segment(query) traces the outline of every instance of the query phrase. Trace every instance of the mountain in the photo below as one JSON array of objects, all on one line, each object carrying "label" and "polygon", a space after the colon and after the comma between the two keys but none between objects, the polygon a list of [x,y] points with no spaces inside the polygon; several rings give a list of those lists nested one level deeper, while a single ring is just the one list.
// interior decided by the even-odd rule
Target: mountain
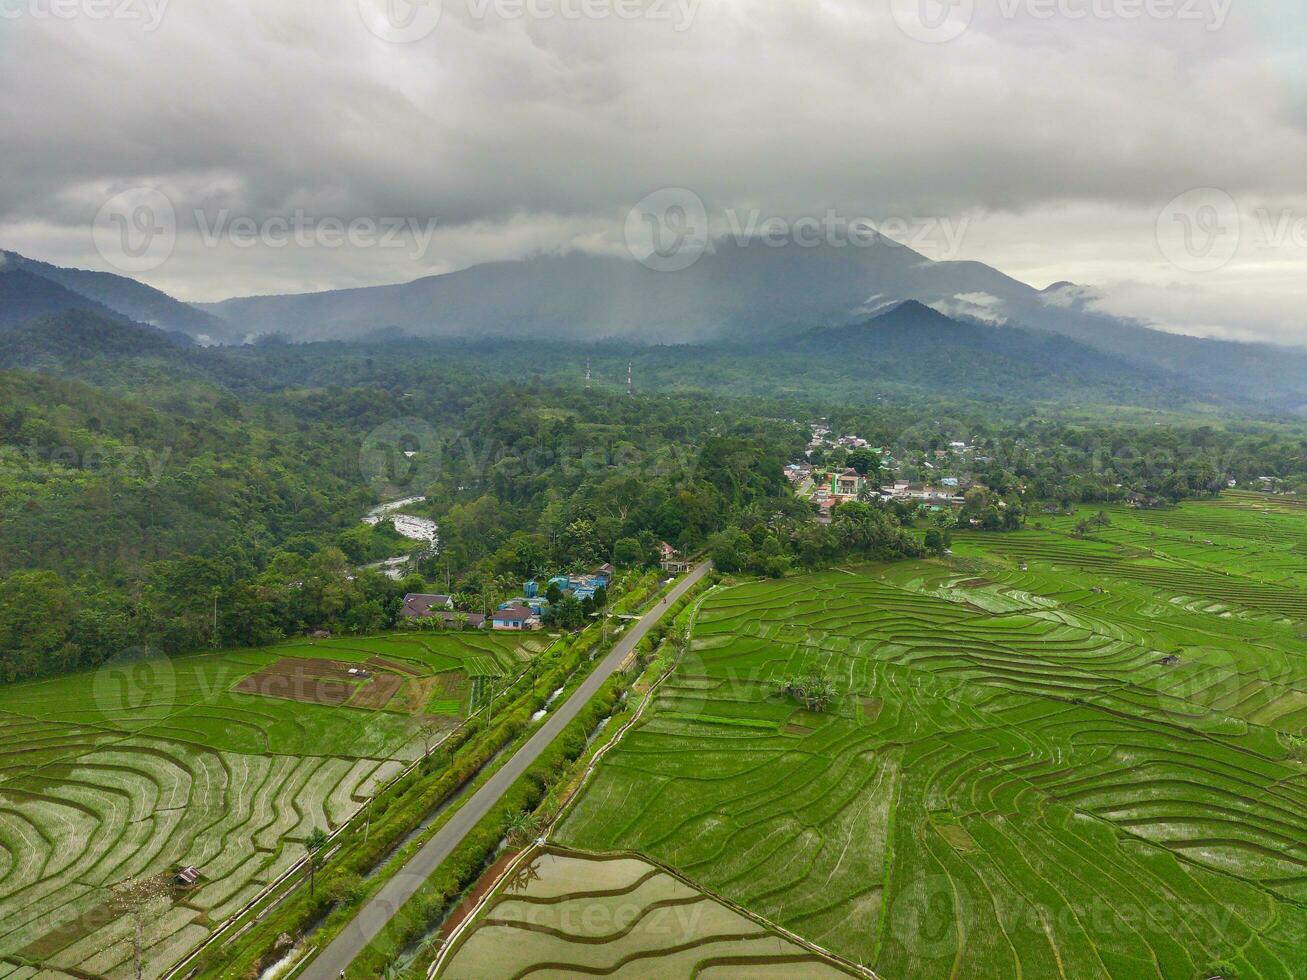
[{"label": "mountain", "polygon": [[759,242],[719,241],[689,269],[670,273],[652,271],[632,259],[575,252],[484,265],[401,284],[294,295],[239,298],[203,308],[226,321],[231,335],[282,333],[295,340],[360,338],[383,328],[419,337],[523,337],[558,340],[628,339],[646,343],[707,343],[745,337],[767,340],[858,323],[905,300],[915,300],[962,322],[1016,327],[1065,336],[1139,367],[1190,380],[1193,390],[1260,404],[1271,411],[1300,411],[1307,409],[1307,350],[1209,340],[1170,334],[1095,311],[1092,290],[1064,282],[1040,291],[979,262],[935,262],[906,247],[882,238],[870,246],[769,247]]},{"label": "mountain", "polygon": [[821,370],[823,361],[837,364],[844,373],[956,395],[977,396],[985,395],[1051,401],[1073,399],[1085,402],[1176,405],[1220,398],[1215,393],[1196,390],[1184,377],[1133,362],[1060,335],[1014,327],[982,324],[950,318],[916,300],[908,300],[858,325],[812,330],[780,345],[790,358],[815,357],[816,363],[804,366],[805,376]]},{"label": "mountain", "polygon": [[100,303],[68,289],[57,283],[19,268],[0,266],[0,328],[8,328],[34,318],[76,309],[87,311],[111,320],[122,320],[119,314]]},{"label": "mountain", "polygon": [[14,252],[0,250],[0,270],[20,270],[55,283],[133,321],[216,341],[232,339],[229,327],[221,320],[195,307],[177,300],[161,291],[130,278],[113,274],[61,267],[27,258]]},{"label": "mountain", "polygon": [[195,349],[184,335],[162,332],[156,328],[130,322],[111,312],[107,315],[80,308],[67,308],[51,314],[35,317],[0,332],[0,368],[21,367],[42,370],[69,371],[94,361],[108,360],[145,359],[164,363],[175,369],[184,364],[188,347]]}]

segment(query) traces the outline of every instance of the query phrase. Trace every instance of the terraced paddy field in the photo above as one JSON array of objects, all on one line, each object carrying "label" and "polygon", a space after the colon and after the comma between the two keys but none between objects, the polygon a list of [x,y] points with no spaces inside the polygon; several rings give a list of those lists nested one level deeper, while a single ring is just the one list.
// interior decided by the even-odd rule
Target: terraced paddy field
[{"label": "terraced paddy field", "polygon": [[805,980],[834,980],[855,975],[709,896],[649,862],[630,856],[593,857],[556,851],[539,854],[504,883],[438,975],[454,980],[484,980],[490,978],[605,976],[633,980],[653,978],[769,978],[782,976]]},{"label": "terraced paddy field", "polygon": [[[651,856],[707,888],[886,978],[1307,978],[1307,687],[1307,512],[1243,496],[1164,511],[1108,511],[1112,524],[1082,541],[1071,532],[1097,508],[1014,534],[958,534],[951,559],[851,569],[718,591],[699,614],[690,652],[659,691],[646,719],[605,760],[558,835],[559,843],[588,852],[633,851]],[[817,666],[834,677],[840,697],[825,714],[801,710],[774,683]]]},{"label": "terraced paddy field", "polygon": [[181,958],[305,854],[303,842],[312,830],[338,827],[369,795],[423,753],[422,725],[456,728],[467,702],[459,696],[470,670],[514,672],[547,640],[468,633],[293,642],[273,647],[175,659],[130,657],[89,673],[5,687],[0,705],[0,976],[131,976],[130,923],[112,910],[110,887],[130,876],[166,875],[191,864],[202,874],[195,887],[173,893],[166,909],[147,924],[147,974],[154,976]]}]

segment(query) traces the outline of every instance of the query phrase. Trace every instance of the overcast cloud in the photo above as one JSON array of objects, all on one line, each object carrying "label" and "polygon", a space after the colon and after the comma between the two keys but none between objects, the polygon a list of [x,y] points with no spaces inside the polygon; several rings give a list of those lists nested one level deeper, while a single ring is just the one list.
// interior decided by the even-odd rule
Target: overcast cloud
[{"label": "overcast cloud", "polygon": [[[431,33],[410,43],[389,42],[375,0],[261,0],[257,3],[144,0],[0,0],[0,246],[55,263],[114,271],[93,245],[92,224],[108,198],[141,184],[161,189],[175,205],[180,234],[170,259],[138,277],[187,300],[394,282],[483,262],[566,248],[619,252],[628,209],[656,188],[682,185],[701,196],[719,233],[741,214],[966,222],[960,242],[926,234],[918,244],[927,255],[979,260],[1038,287],[1063,279],[1095,286],[1101,307],[1186,332],[1307,344],[1307,10],[1282,0],[975,0],[956,0],[952,19],[914,18],[919,0],[643,0],[642,11],[629,0],[445,0]],[[1176,262],[1158,236],[1186,230],[1167,205],[1193,188],[1214,188],[1239,211],[1237,235],[1194,198],[1192,235],[1225,235],[1201,262]],[[281,245],[277,222],[375,222],[378,238],[339,248],[312,232]],[[254,246],[229,231],[237,218],[259,229]]]}]

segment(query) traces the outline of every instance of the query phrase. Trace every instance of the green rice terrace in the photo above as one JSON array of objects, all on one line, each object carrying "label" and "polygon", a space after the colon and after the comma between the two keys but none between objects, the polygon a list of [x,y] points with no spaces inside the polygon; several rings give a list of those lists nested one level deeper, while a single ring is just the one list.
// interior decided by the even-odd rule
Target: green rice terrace
[{"label": "green rice terrace", "polygon": [[332,830],[468,713],[480,679],[515,673],[547,640],[477,633],[296,641],[270,648],[168,659],[125,659],[89,673],[8,687],[0,714],[0,976],[79,976],[125,977],[133,974],[131,924],[113,908],[109,887],[130,876],[164,876],[193,865],[201,876],[191,888],[174,888],[168,910],[146,925],[146,971],[154,976],[176,962],[304,855],[304,841],[313,829]]},{"label": "green rice terrace", "polygon": [[[713,593],[699,615],[689,649],[636,728],[607,756],[556,836],[559,844],[583,851],[645,854],[703,888],[883,977],[1304,978],[1307,970],[1307,508],[1274,498],[1234,495],[1168,510],[1107,509],[1108,524],[1076,529],[1097,507],[1010,534],[956,534],[951,557],[740,585]],[[833,682],[836,698],[826,711],[807,710],[780,688],[815,669]],[[568,962],[571,938],[537,939],[541,963]]]},{"label": "green rice terrace", "polygon": [[504,881],[469,937],[458,946],[440,975],[453,980],[555,976],[601,975],[619,978],[690,977],[712,978],[785,976],[803,980],[836,980],[854,975],[721,903],[647,861],[628,856],[589,857],[554,851],[537,854]]}]

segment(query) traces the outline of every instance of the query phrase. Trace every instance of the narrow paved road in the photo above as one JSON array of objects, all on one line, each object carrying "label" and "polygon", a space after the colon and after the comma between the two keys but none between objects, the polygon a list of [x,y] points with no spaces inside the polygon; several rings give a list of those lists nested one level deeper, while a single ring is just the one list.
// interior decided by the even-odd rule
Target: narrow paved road
[{"label": "narrow paved road", "polygon": [[600,665],[593,670],[564,704],[546,717],[542,725],[505,765],[497,771],[369,902],[361,908],[355,918],[302,972],[300,980],[335,980],[451,853],[482,818],[498,804],[502,796],[576,716],[669,608],[710,570],[710,563],[704,562],[689,573],[666,597],[630,628]]}]

